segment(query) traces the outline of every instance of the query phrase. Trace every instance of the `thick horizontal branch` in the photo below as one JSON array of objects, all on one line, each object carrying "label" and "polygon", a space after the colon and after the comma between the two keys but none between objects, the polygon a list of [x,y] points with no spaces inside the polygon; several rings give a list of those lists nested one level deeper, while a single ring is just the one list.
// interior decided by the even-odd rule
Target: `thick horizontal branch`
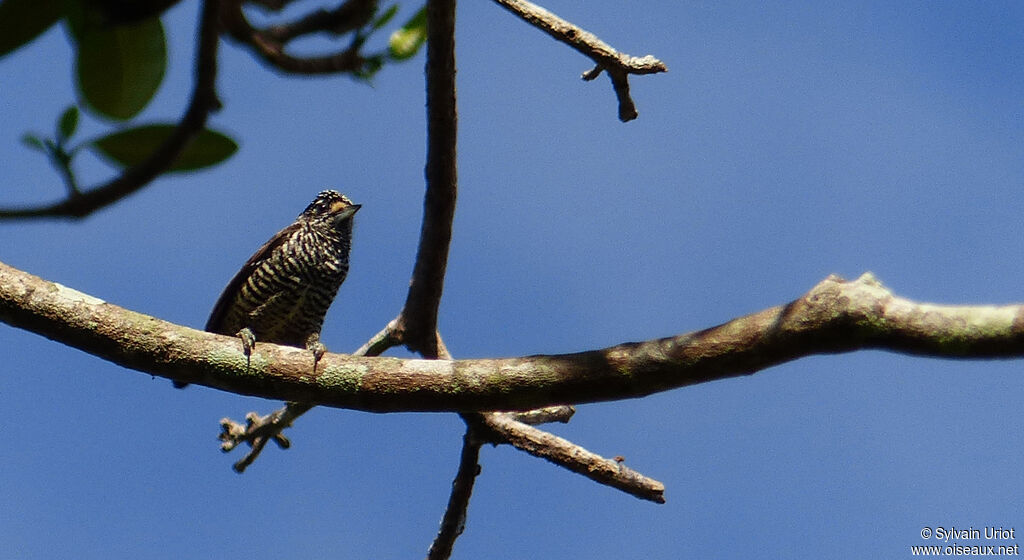
[{"label": "thick horizontal branch", "polygon": [[525,410],[558,404],[591,402],[631,398],[703,382],[748,374],[802,356],[870,348],[948,358],[1004,358],[1024,356],[1024,306],[951,306],[916,303],[893,295],[868,274],[853,282],[830,276],[798,300],[697,332],[581,353],[497,359],[441,360],[354,357],[337,354],[326,354],[313,375],[308,350],[257,343],[249,367],[237,339],[198,331],[124,309],[0,263],[0,321],[47,337],[131,369],[186,382],[197,383],[240,394],[376,412]]}]

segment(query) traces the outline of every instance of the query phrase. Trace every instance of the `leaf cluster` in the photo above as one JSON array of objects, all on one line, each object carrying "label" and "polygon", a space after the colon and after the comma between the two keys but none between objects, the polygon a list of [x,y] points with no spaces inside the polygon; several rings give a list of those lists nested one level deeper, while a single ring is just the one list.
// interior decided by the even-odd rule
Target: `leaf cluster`
[{"label": "leaf cluster", "polygon": [[[0,0],[0,62],[59,23],[65,28],[74,56],[74,79],[78,102],[62,111],[53,137],[31,132],[24,133],[22,139],[25,145],[46,155],[64,179],[72,196],[80,194],[72,168],[72,159],[83,148],[91,149],[116,166],[127,168],[142,163],[174,132],[176,122],[131,123],[151,102],[163,81],[167,66],[166,36],[160,15],[180,0]],[[426,39],[425,9],[421,8],[402,27],[391,34],[386,52],[367,57],[366,64],[352,75],[367,81],[389,61],[409,60],[420,50]],[[165,171],[184,172],[211,167],[231,157],[238,149],[237,142],[225,133],[206,128],[197,135]],[[72,145],[70,141],[78,127],[82,110],[114,125],[113,132]],[[400,10],[396,3],[378,13],[375,2],[368,22],[354,33],[357,46],[385,27]]]},{"label": "leaf cluster", "polygon": [[[95,116],[120,124],[136,117],[152,100],[165,77],[167,62],[166,38],[159,14],[175,2],[166,0],[151,2],[123,2],[119,0],[3,0],[0,4],[0,59],[31,42],[59,22],[63,22],[74,50],[75,83],[81,106]],[[130,167],[144,161],[173,131],[175,124],[170,122],[118,127],[115,131],[73,146],[68,145],[78,127],[81,112],[76,104],[63,111],[58,120],[55,134],[52,138],[31,132],[23,134],[22,141],[26,146],[46,154],[65,180],[72,195],[79,192],[71,165],[74,157],[82,148],[90,148],[117,166]],[[224,133],[206,129],[184,150],[167,171],[189,171],[213,166],[230,157],[237,149],[237,143]]]}]

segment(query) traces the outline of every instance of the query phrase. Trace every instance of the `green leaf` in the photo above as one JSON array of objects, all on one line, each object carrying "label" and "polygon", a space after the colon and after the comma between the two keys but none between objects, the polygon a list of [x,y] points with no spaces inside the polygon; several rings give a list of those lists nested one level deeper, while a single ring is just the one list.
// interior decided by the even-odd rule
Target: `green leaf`
[{"label": "green leaf", "polygon": [[381,15],[374,19],[370,26],[372,31],[378,30],[387,24],[398,12],[399,6],[395,4],[386,9]]},{"label": "green leaf", "polygon": [[63,11],[63,0],[1,0],[0,5],[0,58],[28,43],[47,30],[61,18]]},{"label": "green leaf", "polygon": [[76,66],[79,89],[89,107],[101,114],[114,119],[128,119],[134,116],[146,106],[157,90],[164,76],[166,65],[166,47],[163,26],[158,18],[151,18],[135,24],[112,26],[88,26],[80,30]]},{"label": "green leaf", "polygon": [[58,137],[62,143],[70,138],[76,131],[79,119],[79,111],[77,106],[71,105],[61,115],[58,121]]},{"label": "green leaf", "polygon": [[[116,164],[125,167],[136,165],[149,158],[175,130],[175,125],[167,124],[153,124],[122,130],[92,141],[91,145],[101,154]],[[172,172],[189,171],[212,166],[224,161],[236,152],[238,147],[235,141],[222,133],[207,129],[200,132],[182,153],[168,171]]]},{"label": "green leaf", "polygon": [[362,66],[353,73],[353,76],[366,82],[370,82],[375,75],[381,70],[384,64],[384,57],[379,55],[365,57]]},{"label": "green leaf", "polygon": [[424,6],[400,29],[392,33],[389,40],[389,50],[392,58],[399,60],[405,60],[414,56],[427,39],[426,7]]},{"label": "green leaf", "polygon": [[21,138],[21,142],[28,148],[39,151],[43,153],[47,153],[47,149],[43,140],[35,134],[29,133],[25,133]]}]

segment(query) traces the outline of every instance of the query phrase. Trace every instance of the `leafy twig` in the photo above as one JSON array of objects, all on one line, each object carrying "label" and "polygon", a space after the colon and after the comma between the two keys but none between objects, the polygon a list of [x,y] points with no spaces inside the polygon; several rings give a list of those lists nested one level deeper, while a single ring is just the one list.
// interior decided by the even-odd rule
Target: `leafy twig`
[{"label": "leafy twig", "polygon": [[52,217],[82,218],[139,190],[173,165],[175,161],[193,138],[205,127],[209,114],[220,107],[215,88],[215,80],[217,72],[217,53],[219,41],[218,13],[220,9],[220,0],[204,0],[201,9],[193,91],[187,110],[172,134],[144,162],[124,170],[120,176],[104,185],[74,193],[65,200],[48,206],[14,209],[0,209],[0,219]]}]

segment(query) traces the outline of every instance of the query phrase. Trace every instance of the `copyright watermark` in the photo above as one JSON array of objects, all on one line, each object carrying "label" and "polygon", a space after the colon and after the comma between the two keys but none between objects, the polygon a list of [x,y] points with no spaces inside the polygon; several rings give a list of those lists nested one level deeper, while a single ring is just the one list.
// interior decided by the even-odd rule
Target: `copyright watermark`
[{"label": "copyright watermark", "polygon": [[1016,532],[1014,527],[993,526],[977,528],[970,526],[966,528],[953,526],[923,526],[919,533],[921,539],[928,542],[924,544],[910,545],[912,556],[1020,556],[1020,545],[1016,541]]}]

